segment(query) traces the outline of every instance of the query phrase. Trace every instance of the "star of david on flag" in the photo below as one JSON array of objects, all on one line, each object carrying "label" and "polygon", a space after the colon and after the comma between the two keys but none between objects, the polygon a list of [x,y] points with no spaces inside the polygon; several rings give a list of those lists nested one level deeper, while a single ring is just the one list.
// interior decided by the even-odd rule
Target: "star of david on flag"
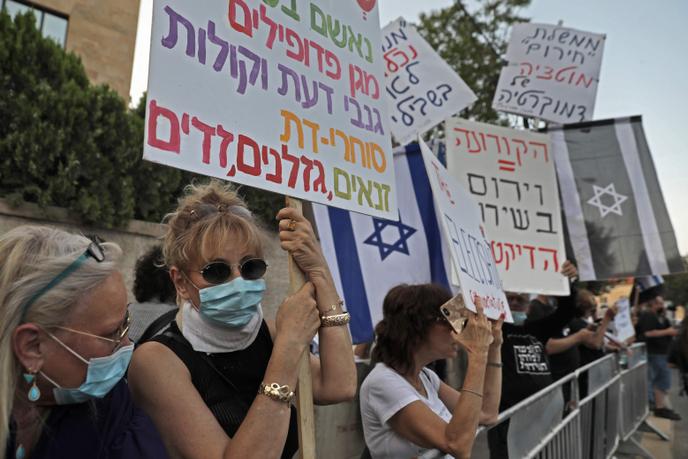
[{"label": "star of david on flag", "polygon": [[[400,214],[398,222],[390,221],[377,218],[373,218],[374,231],[363,243],[378,247],[380,255],[382,261],[393,252],[397,252],[402,254],[409,255],[408,240],[417,230],[403,223]],[[385,241],[385,230],[388,228],[394,228],[399,231],[397,237],[393,237],[394,242]]]},{"label": "star of david on flag", "polygon": [[[613,213],[622,217],[623,215],[621,204],[629,198],[618,193],[617,193],[615,189],[614,183],[611,183],[604,188],[593,184],[594,196],[586,202],[599,209],[601,218],[605,218],[609,213]],[[608,196],[614,201],[611,205],[607,204]]]},{"label": "star of david on flag", "polygon": [[413,144],[395,152],[394,161],[399,221],[393,221],[376,218],[321,205],[313,204],[316,225],[322,248],[331,270],[339,293],[351,315],[350,327],[354,343],[371,342],[374,336],[374,326],[382,319],[382,305],[384,297],[391,288],[402,283],[414,284],[434,282],[444,285],[452,290],[448,278],[450,267],[450,254],[443,245],[429,181],[418,145]]}]

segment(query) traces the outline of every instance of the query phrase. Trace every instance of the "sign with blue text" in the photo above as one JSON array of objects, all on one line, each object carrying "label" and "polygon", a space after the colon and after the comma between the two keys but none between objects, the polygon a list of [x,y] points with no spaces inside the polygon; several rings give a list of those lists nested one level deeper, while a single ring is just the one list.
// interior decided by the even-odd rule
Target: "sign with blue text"
[{"label": "sign with blue text", "polygon": [[504,313],[508,322],[513,322],[505,295],[502,289],[502,284],[496,264],[492,254],[491,245],[482,225],[478,204],[468,192],[462,188],[433,154],[423,141],[419,139],[424,162],[434,197],[435,205],[441,223],[443,236],[449,247],[453,265],[458,275],[460,287],[466,306],[469,310],[475,311],[475,299],[480,296],[486,316],[495,320]]},{"label": "sign with blue text", "polygon": [[475,102],[478,98],[460,77],[420,35],[414,26],[400,18],[383,28],[382,45],[386,82],[386,95],[392,132],[396,140],[405,145],[414,140],[416,135],[421,134]]}]

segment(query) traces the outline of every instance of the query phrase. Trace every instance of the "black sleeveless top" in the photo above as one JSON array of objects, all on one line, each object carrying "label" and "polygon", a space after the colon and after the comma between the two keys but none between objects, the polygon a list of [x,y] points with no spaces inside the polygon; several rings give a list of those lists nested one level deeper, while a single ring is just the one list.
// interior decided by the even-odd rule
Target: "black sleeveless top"
[{"label": "black sleeveless top", "polygon": [[[164,345],[171,349],[189,370],[193,384],[214,416],[230,438],[234,436],[244,419],[257,394],[271,356],[273,344],[267,324],[263,321],[259,332],[253,343],[245,349],[226,353],[206,353],[194,351],[179,329],[174,320],[165,331],[151,339]],[[298,431],[295,407],[292,407],[288,434],[281,457],[285,459],[291,458],[298,449]]]}]

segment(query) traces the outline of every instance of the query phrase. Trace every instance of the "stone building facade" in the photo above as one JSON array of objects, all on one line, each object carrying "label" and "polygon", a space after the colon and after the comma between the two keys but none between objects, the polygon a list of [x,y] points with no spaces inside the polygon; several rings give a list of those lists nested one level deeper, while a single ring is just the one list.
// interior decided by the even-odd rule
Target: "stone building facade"
[{"label": "stone building facade", "polygon": [[[96,84],[108,84],[122,96],[125,101],[129,101],[129,97],[139,12],[140,0],[0,0],[0,3],[11,13],[33,9],[38,19],[38,26],[42,28],[44,35],[55,39],[68,50],[80,56],[90,80]],[[66,37],[63,36],[66,25]]]}]

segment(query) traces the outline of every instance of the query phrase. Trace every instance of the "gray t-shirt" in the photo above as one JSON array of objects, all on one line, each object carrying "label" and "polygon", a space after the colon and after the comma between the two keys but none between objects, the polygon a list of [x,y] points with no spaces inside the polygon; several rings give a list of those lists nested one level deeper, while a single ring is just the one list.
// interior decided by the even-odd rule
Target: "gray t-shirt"
[{"label": "gray t-shirt", "polygon": [[424,397],[404,378],[391,368],[382,363],[378,363],[365,379],[361,388],[360,395],[361,413],[365,440],[373,459],[403,459],[416,457],[431,458],[451,458],[437,450],[423,448],[402,437],[393,430],[388,422],[391,417],[403,408],[413,402],[420,401],[426,404],[430,409],[447,423],[451,420],[452,415],[439,397],[440,379],[432,370],[425,368],[420,372],[420,377],[428,397]]}]

